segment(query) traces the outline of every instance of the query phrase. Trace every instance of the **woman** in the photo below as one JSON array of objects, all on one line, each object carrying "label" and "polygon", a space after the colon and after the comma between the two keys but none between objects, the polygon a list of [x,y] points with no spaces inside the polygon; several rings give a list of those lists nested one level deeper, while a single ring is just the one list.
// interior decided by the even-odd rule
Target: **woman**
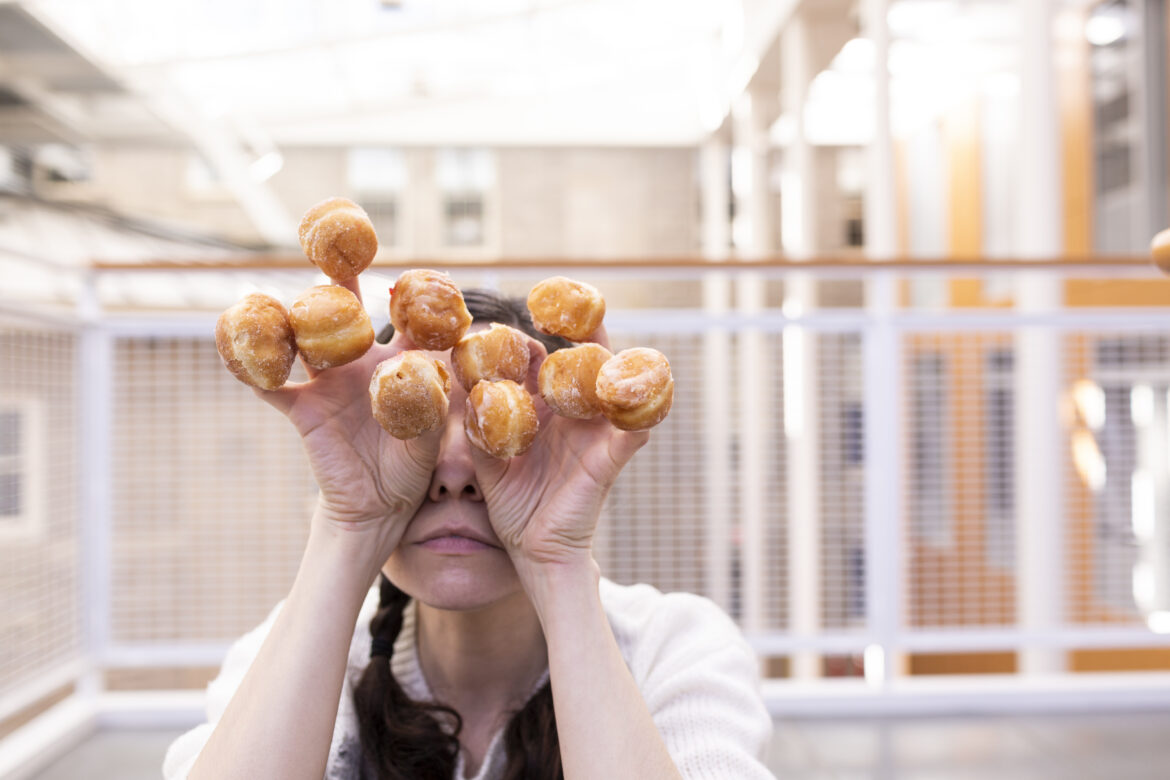
[{"label": "woman", "polygon": [[[602,579],[591,553],[591,540],[609,487],[649,434],[618,431],[602,418],[587,422],[553,416],[539,401],[541,431],[530,451],[509,461],[494,460],[470,446],[463,431],[464,392],[455,382],[449,418],[443,429],[403,443],[386,435],[369,413],[368,382],[376,363],[413,346],[400,334],[354,363],[311,375],[308,382],[257,394],[287,416],[301,435],[320,491],[304,556],[288,596],[260,627],[235,643],[208,694],[209,722],[180,737],[169,749],[163,768],[166,778],[412,778],[771,778],[758,759],[772,725],[758,695],[755,658],[735,627],[710,601],[685,594],[664,595],[647,586],[622,587]],[[532,382],[547,351],[521,303],[470,291],[466,297],[477,328],[499,321],[529,332]]]}]

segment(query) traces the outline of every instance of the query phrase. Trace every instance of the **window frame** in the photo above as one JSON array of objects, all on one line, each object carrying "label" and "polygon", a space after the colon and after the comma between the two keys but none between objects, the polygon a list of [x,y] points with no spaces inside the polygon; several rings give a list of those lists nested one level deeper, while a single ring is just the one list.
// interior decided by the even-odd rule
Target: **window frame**
[{"label": "window frame", "polygon": [[[0,542],[25,540],[43,533],[45,524],[44,520],[46,429],[44,402],[37,398],[0,396],[0,413],[16,412],[19,423],[19,446],[15,455],[0,456],[0,473],[16,473],[20,476],[21,496],[20,510],[17,514],[0,516]],[[15,468],[8,466],[8,461],[15,461]]]}]

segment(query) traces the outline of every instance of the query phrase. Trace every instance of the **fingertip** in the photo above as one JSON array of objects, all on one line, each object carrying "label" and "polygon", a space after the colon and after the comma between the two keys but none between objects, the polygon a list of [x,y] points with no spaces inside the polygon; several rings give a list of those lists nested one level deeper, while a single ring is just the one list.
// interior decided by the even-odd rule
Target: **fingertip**
[{"label": "fingertip", "polygon": [[611,451],[616,462],[623,465],[640,449],[650,440],[650,430],[636,431],[621,431],[615,429]]},{"label": "fingertip", "polygon": [[420,348],[401,330],[396,330],[394,335],[388,344],[396,353],[411,350],[416,350]]},{"label": "fingertip", "polygon": [[612,352],[612,350],[606,326],[602,323],[597,328],[587,339],[587,341],[599,344]]},{"label": "fingertip", "polygon": [[332,280],[336,285],[347,289],[355,295],[360,303],[363,300],[358,276],[354,276],[349,279],[341,280]]},{"label": "fingertip", "polygon": [[297,396],[301,383],[288,383],[274,390],[267,390],[256,386],[251,387],[252,392],[259,398],[273,407],[283,412],[287,411],[293,404]]}]

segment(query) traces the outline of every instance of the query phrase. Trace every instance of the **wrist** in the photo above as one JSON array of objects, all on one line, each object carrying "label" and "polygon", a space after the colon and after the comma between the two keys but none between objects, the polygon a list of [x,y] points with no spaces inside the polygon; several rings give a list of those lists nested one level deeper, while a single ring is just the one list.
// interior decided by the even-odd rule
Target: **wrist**
[{"label": "wrist", "polygon": [[538,563],[527,561],[516,561],[516,568],[522,584],[537,612],[539,618],[547,631],[559,617],[572,615],[580,610],[600,603],[599,591],[600,568],[590,554],[563,561]]},{"label": "wrist", "polygon": [[304,559],[334,568],[340,577],[352,577],[366,589],[398,545],[406,524],[386,520],[375,522],[358,522],[339,520],[320,505],[313,515]]}]

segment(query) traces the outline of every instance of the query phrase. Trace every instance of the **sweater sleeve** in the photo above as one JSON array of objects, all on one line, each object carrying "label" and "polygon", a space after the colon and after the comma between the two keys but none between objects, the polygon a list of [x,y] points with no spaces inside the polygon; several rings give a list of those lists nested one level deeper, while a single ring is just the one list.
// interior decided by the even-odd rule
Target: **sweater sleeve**
[{"label": "sweater sleeve", "polygon": [[772,721],[760,694],[757,657],[735,624],[714,602],[689,594],[661,594],[647,585],[626,589],[632,597],[621,619],[610,618],[617,638],[654,721],[682,776],[688,780],[762,780],[774,777],[762,761],[772,730]]},{"label": "sweater sleeve", "polygon": [[214,729],[256,657],[282,606],[283,600],[271,612],[264,622],[232,644],[227,653],[219,673],[207,688],[205,705],[207,721],[177,738],[168,748],[163,763],[163,780],[185,780]]}]

